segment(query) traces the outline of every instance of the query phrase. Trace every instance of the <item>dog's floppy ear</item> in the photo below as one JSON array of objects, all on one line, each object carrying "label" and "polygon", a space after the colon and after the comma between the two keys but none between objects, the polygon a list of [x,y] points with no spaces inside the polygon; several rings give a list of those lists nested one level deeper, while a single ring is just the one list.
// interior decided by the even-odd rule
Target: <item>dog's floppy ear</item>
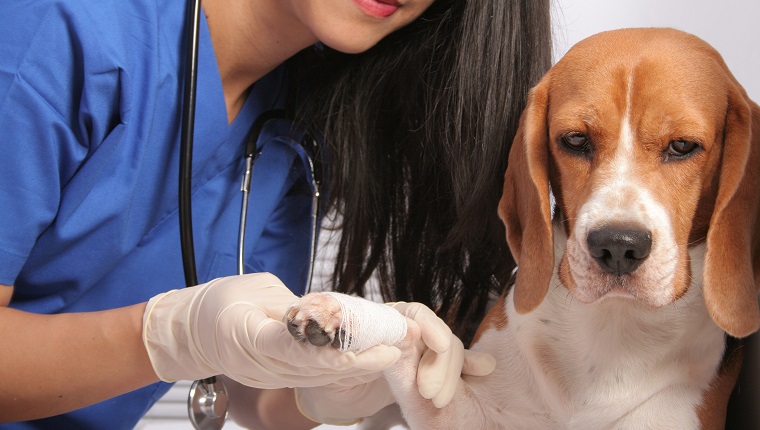
[{"label": "dog's floppy ear", "polygon": [[547,111],[548,97],[547,84],[545,79],[531,91],[526,108],[522,115],[519,126],[510,151],[502,195],[498,211],[500,217],[505,224],[508,244],[518,266],[514,295],[514,306],[519,313],[529,312],[539,305],[546,294],[552,274],[554,263],[553,240],[549,194],[548,163],[549,152],[548,143]]},{"label": "dog's floppy ear", "polygon": [[760,107],[748,99],[743,89],[736,83],[730,95],[724,134],[724,144],[719,176],[719,187],[707,237],[703,287],[705,302],[713,320],[730,335],[743,338],[760,328],[760,311],[758,305],[758,292],[760,277],[760,213]]}]

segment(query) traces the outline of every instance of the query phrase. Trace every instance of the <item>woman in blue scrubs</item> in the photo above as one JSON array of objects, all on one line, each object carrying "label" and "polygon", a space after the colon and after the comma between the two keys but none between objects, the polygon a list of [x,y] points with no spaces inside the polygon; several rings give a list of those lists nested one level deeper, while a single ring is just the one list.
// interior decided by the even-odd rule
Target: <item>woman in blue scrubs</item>
[{"label": "woman in blue scrubs", "polygon": [[[199,378],[223,373],[250,387],[269,388],[321,384],[377,370],[394,360],[394,348],[370,350],[346,362],[326,350],[311,358],[301,344],[276,344],[279,332],[264,340],[270,352],[230,348],[228,362],[214,362],[201,337],[221,309],[244,296],[263,327],[282,316],[261,303],[287,306],[293,298],[269,278],[233,277],[220,281],[230,294],[214,302],[203,299],[200,286],[185,291],[179,245],[177,205],[180,99],[186,2],[145,0],[84,2],[9,0],[0,5],[0,245],[0,420],[10,428],[131,428],[170,385],[162,381]],[[204,282],[235,274],[242,151],[250,125],[267,110],[286,108],[295,112],[298,129],[321,137],[330,205],[344,215],[334,288],[361,294],[371,272],[378,273],[384,300],[417,301],[438,309],[466,340],[470,323],[483,314],[489,292],[497,290],[512,268],[495,209],[508,148],[527,91],[549,65],[548,1],[516,0],[251,0],[239,1],[205,0],[201,26],[193,179],[193,215],[199,278]],[[272,273],[296,295],[304,292],[309,270],[313,178],[305,161],[299,133],[290,121],[273,121],[263,130],[258,145],[263,151],[255,166],[245,253],[246,273]],[[307,370],[278,373],[277,365],[252,375],[247,358],[260,364],[278,355]]]}]

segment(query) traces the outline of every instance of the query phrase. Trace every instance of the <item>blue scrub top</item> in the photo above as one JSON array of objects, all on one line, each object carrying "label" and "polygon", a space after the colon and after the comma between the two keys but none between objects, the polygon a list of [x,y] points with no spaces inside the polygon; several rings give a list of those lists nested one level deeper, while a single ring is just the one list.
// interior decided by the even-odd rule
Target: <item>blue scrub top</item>
[{"label": "blue scrub top", "polygon": [[[52,313],[103,310],[142,302],[159,293],[184,286],[180,249],[177,205],[181,66],[186,1],[182,0],[108,0],[86,1],[42,0],[9,0],[0,3],[0,257],[0,283],[15,285],[11,307],[37,313]],[[232,124],[228,124],[221,83],[205,18],[201,30],[193,175],[193,218],[199,282],[236,273],[237,233],[241,200],[240,189],[245,138],[251,124],[263,112],[284,106],[284,71],[277,69],[255,84],[241,112]],[[303,291],[308,275],[312,225],[312,182],[300,138],[286,119],[268,122],[257,145],[263,149],[254,169],[246,242],[246,271],[276,273],[296,294]],[[4,425],[0,428],[132,428],[153,403],[168,390],[169,384],[159,383],[72,413],[33,422]]]}]

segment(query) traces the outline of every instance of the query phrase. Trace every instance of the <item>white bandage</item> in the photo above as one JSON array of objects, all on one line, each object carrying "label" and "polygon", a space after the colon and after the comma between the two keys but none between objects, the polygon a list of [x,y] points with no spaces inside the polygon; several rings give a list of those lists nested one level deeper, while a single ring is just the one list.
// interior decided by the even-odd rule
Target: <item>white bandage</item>
[{"label": "white bandage", "polygon": [[387,345],[394,345],[400,342],[405,338],[407,331],[407,322],[405,317],[395,309],[389,306],[364,299],[337,293],[329,292],[327,294],[334,298],[341,306],[342,320],[340,326],[342,333],[336,334],[340,341],[339,351],[351,351],[360,352],[371,347],[382,344]]}]

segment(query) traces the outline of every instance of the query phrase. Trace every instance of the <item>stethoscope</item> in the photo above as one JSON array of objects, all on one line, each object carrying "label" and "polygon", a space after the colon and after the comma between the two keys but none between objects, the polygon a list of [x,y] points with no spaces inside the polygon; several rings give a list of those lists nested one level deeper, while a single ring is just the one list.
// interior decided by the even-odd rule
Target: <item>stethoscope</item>
[{"label": "stethoscope", "polygon": [[[193,141],[196,96],[197,69],[200,25],[201,0],[189,0],[186,36],[185,71],[181,120],[179,180],[179,209],[180,241],[186,287],[198,285],[192,228],[191,186]],[[205,379],[194,381],[191,386],[188,398],[188,416],[196,430],[221,430],[228,415],[229,403],[228,392],[221,379],[213,376]],[[241,187],[242,199],[238,238],[237,269],[238,274],[244,274],[244,247],[250,187],[254,163],[261,152],[257,147],[258,138],[267,121],[274,119],[289,117],[284,110],[272,110],[259,116],[252,126],[247,138],[245,153],[245,167]],[[311,264],[307,281],[310,285],[313,274],[316,243],[316,228],[319,206],[319,191],[315,171],[316,167],[310,156],[307,157],[314,184],[312,211]]]},{"label": "stethoscope", "polygon": [[[228,411],[228,393],[222,380],[214,376],[209,378],[195,381],[191,386],[188,398],[188,415],[195,428],[199,430],[217,430],[223,427]],[[257,118],[248,135],[245,152],[245,166],[241,186],[242,198],[240,214],[238,238],[237,265],[237,271],[239,275],[244,273],[244,257],[246,224],[248,216],[248,206],[250,187],[254,164],[261,152],[256,145],[264,125],[270,120],[280,118],[287,118],[285,111],[273,110],[264,113]],[[194,251],[191,214],[192,210],[188,191],[191,186],[187,179],[182,179],[180,186],[180,202],[179,206],[181,238],[185,241],[181,245],[187,286],[193,286],[198,284],[195,270]],[[182,140],[180,160],[181,165],[185,165],[184,161],[186,157],[192,157],[192,138]],[[184,169],[180,168],[182,178],[186,178]],[[187,162],[188,167],[193,163]]]}]

